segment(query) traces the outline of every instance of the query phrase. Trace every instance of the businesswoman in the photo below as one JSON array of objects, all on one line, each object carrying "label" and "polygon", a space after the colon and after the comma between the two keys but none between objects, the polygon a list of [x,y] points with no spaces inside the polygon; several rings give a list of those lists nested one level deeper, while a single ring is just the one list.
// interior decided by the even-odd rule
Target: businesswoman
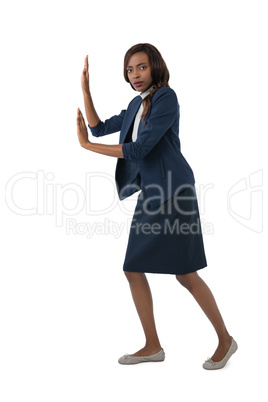
[{"label": "businesswoman", "polygon": [[88,57],[86,57],[81,79],[86,115],[89,127],[93,136],[99,137],[120,131],[119,145],[102,144],[89,141],[87,128],[81,110],[77,109],[77,131],[80,145],[87,150],[118,158],[116,167],[115,178],[119,199],[121,200],[140,190],[132,221],[123,267],[145,335],[146,341],[145,347],[135,353],[122,356],[119,360],[119,364],[135,364],[143,362],[157,362],[165,360],[165,353],[160,343],[155,325],[152,296],[145,273],[172,274],[192,294],[211,322],[217,334],[219,343],[215,353],[202,364],[205,369],[212,370],[223,368],[237,348],[237,344],[227,330],[212,293],[197,271],[207,266],[195,188],[195,179],[191,168],[181,153],[179,135],[179,105],[176,94],[169,86],[169,71],[159,51],[152,44],[145,43],[132,46],[126,53],[124,60],[124,78],[138,94],[120,114],[103,121],[99,117],[94,107],[89,86]]}]

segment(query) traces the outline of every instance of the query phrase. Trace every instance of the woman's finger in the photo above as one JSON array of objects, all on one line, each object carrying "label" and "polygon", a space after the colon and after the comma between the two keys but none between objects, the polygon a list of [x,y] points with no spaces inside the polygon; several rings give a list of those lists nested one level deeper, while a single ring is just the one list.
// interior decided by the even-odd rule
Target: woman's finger
[{"label": "woman's finger", "polygon": [[77,114],[77,121],[81,127],[81,113],[80,109],[78,109]]},{"label": "woman's finger", "polygon": [[88,56],[85,57],[84,66],[84,71],[88,71]]},{"label": "woman's finger", "polygon": [[86,127],[84,118],[82,113],[78,107],[77,114],[77,119],[79,122],[80,126],[82,126]]},{"label": "woman's finger", "polygon": [[80,109],[77,110],[80,112],[78,112],[81,119],[82,121],[83,119],[83,115]]}]

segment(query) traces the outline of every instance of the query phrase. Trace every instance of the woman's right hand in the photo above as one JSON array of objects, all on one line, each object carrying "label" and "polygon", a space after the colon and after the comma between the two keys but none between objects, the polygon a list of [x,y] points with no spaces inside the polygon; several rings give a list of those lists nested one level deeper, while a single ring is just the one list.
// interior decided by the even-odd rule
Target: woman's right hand
[{"label": "woman's right hand", "polygon": [[88,54],[85,59],[83,73],[82,71],[81,81],[82,91],[85,93],[89,93],[89,80],[88,63]]}]

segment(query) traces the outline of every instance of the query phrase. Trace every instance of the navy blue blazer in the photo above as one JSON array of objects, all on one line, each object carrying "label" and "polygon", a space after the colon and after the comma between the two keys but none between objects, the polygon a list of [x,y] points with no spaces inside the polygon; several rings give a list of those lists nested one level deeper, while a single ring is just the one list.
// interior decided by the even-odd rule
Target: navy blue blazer
[{"label": "navy blue blazer", "polygon": [[140,95],[136,96],[129,104],[127,110],[122,110],[120,114],[112,117],[104,121],[100,121],[95,127],[89,127],[93,136],[99,137],[120,131],[120,135],[119,142],[122,146],[123,158],[118,158],[115,173],[115,178],[118,195],[121,201],[144,187],[149,199],[150,207],[156,207],[174,195],[175,192],[179,192],[185,186],[193,185],[195,182],[193,171],[182,154],[180,148],[179,131],[179,125],[180,109],[176,94],[170,87],[162,87],[155,92],[152,98],[150,107],[146,117],[145,124],[141,121],[138,128],[138,133],[136,141],[132,143],[132,133],[135,116],[138,110],[142,100]]}]

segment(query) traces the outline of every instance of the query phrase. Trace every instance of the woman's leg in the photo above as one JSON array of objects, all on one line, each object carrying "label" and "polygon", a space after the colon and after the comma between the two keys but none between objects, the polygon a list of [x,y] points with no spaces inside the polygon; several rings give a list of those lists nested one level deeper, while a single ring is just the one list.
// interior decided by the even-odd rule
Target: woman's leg
[{"label": "woman's leg", "polygon": [[146,277],[144,273],[130,272],[124,271],[129,283],[133,299],[145,334],[146,342],[145,347],[134,354],[131,355],[136,356],[149,356],[159,352],[161,348],[156,329],[153,311],[153,302],[151,293],[149,285]]},{"label": "woman's leg", "polygon": [[231,345],[231,337],[228,332],[225,325],[213,295],[209,288],[206,284],[199,276],[196,271],[192,273],[183,275],[176,275],[177,280],[186,288],[189,290],[211,322],[214,327],[219,339],[219,344],[213,356],[211,356],[212,360],[217,362],[223,359]]}]

